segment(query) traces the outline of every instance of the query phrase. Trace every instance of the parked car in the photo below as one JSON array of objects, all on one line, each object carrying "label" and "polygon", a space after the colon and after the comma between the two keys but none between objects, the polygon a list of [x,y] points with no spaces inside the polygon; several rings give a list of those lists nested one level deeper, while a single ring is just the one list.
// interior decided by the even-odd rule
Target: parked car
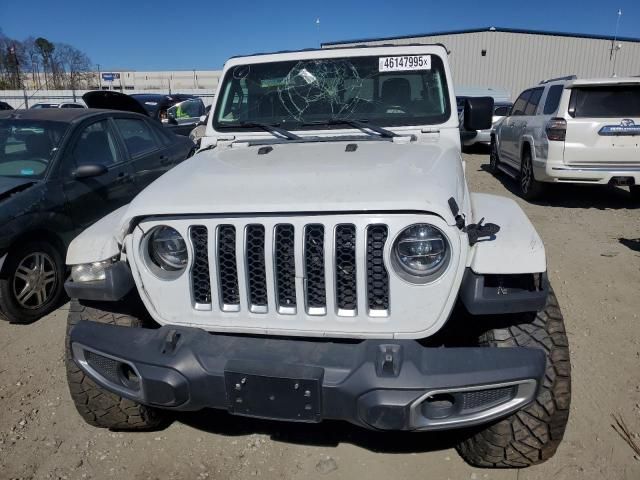
[{"label": "parked car", "polygon": [[13,322],[30,322],[51,311],[61,300],[65,276],[64,256],[70,240],[96,220],[131,200],[139,191],[190,154],[195,146],[189,139],[170,134],[144,116],[122,112],[85,109],[30,109],[0,112],[0,313]]},{"label": "parked car", "polygon": [[527,199],[535,199],[543,194],[545,185],[555,183],[610,184],[628,186],[634,199],[640,200],[640,78],[578,79],[574,76],[547,81],[526,90],[516,100],[510,113],[495,129],[491,144],[491,170],[499,170],[519,180],[520,194]]},{"label": "parked car", "polygon": [[0,110],[13,110],[13,107],[7,103],[3,101],[0,101]]},{"label": "parked car", "polygon": [[[96,223],[73,241],[66,257],[72,273],[65,289],[73,299],[68,318],[66,361],[71,396],[81,416],[92,426],[128,430],[161,428],[168,410],[224,409],[236,415],[300,422],[340,419],[376,431],[426,431],[466,427],[457,449],[469,463],[485,467],[522,467],[548,460],[556,451],[567,424],[571,396],[569,354],[562,314],[547,278],[545,248],[522,209],[511,199],[469,192],[461,155],[459,124],[447,51],[441,44],[317,50],[233,58],[226,63],[200,151],[147,188],[129,204]],[[493,98],[469,98],[465,106],[465,129],[478,131],[491,127]]]},{"label": "parked car", "polygon": [[[473,132],[464,131],[462,137],[464,146],[469,147],[478,144],[483,144],[490,145],[493,129],[498,125],[501,120],[507,116],[513,104],[506,102],[494,103],[494,108],[491,128],[486,129]],[[460,125],[464,124],[463,118]],[[460,116],[463,117],[463,111]]]},{"label": "parked car", "polygon": [[87,108],[86,106],[76,102],[60,102],[54,103],[44,102],[40,102],[32,105],[30,108],[33,109],[39,109],[60,108]]},{"label": "parked car", "polygon": [[172,132],[178,135],[188,136],[192,129],[198,124],[201,116],[205,114],[205,107],[202,99],[193,95],[183,94],[162,95],[158,94],[136,94],[128,95],[113,91],[93,91],[85,94],[82,98],[88,106],[95,108],[103,108],[134,112],[148,115],[149,117],[158,121]]}]

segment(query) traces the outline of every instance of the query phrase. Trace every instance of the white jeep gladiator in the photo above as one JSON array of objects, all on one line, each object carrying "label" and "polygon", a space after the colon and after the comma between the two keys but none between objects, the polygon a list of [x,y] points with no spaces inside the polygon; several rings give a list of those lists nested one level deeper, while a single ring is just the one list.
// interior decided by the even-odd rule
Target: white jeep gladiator
[{"label": "white jeep gladiator", "polygon": [[[232,414],[294,422],[347,421],[368,429],[416,431],[459,429],[459,453],[471,464],[489,467],[524,467],[550,459],[561,441],[570,411],[570,361],[562,314],[547,279],[545,251],[540,238],[522,210],[510,199],[468,192],[461,153],[459,123],[446,50],[440,44],[289,52],[232,58],[225,66],[200,152],[155,181],[129,204],[99,221],[72,242],[66,259],[73,273],[65,288],[72,299],[66,344],[69,387],[79,413],[93,426],[124,430],[160,428],[172,412],[219,408]],[[476,97],[466,102],[464,120],[467,131],[490,127],[494,100]]]}]

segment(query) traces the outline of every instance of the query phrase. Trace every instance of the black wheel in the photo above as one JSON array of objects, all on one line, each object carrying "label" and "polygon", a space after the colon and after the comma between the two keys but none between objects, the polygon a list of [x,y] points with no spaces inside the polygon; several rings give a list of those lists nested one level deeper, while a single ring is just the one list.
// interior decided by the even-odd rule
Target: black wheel
[{"label": "black wheel", "polygon": [[88,377],[84,373],[76,364],[72,356],[69,334],[74,325],[83,320],[135,328],[142,326],[142,315],[136,316],[125,313],[115,313],[82,305],[75,298],[71,302],[68,318],[65,345],[65,352],[67,377],[70,393],[77,410],[86,422],[95,427],[126,431],[137,430],[149,430],[161,428],[168,424],[168,416],[165,411],[142,405],[131,400],[123,398],[101,387]]},{"label": "black wheel", "polygon": [[489,169],[491,173],[496,174],[498,171],[499,160],[499,156],[496,142],[495,137],[491,136],[490,153],[490,158]]},{"label": "black wheel", "polygon": [[640,202],[640,185],[633,185],[635,186],[630,186],[630,191],[631,197],[634,201],[639,202]]},{"label": "black wheel", "polygon": [[50,243],[35,241],[15,248],[9,252],[4,268],[5,275],[0,280],[0,311],[11,323],[30,323],[49,313],[59,306],[65,295],[63,286],[65,278],[65,267],[61,253]]},{"label": "black wheel", "polygon": [[546,371],[543,383],[534,402],[516,413],[481,430],[473,433],[471,437],[461,442],[457,447],[458,452],[468,463],[480,467],[522,468],[543,462],[553,456],[563,437],[568,420],[571,397],[571,388],[569,350],[562,313],[554,293],[550,291],[546,307],[523,323],[504,328],[496,328],[482,334],[479,340],[480,344],[489,347],[525,347],[542,349],[547,356]]},{"label": "black wheel", "polygon": [[520,192],[522,197],[527,200],[533,200],[540,197],[543,192],[544,184],[536,180],[534,174],[530,149],[525,149],[522,155],[520,178]]}]

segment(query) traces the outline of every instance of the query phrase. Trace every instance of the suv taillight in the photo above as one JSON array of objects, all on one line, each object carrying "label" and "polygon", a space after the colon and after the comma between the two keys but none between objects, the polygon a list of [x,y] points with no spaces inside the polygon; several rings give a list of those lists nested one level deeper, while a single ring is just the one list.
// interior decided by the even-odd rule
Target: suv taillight
[{"label": "suv taillight", "polygon": [[565,141],[567,124],[566,120],[562,118],[553,118],[546,124],[546,134],[549,140],[554,141]]}]

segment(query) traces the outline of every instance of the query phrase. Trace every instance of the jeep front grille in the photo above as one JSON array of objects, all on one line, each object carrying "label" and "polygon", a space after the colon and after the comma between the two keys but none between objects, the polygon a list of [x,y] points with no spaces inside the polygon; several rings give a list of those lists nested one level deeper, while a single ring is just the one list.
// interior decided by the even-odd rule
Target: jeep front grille
[{"label": "jeep front grille", "polygon": [[[334,307],[336,316],[351,317],[358,315],[358,283],[363,282],[360,292],[366,297],[367,314],[373,317],[389,316],[389,277],[384,261],[384,250],[388,235],[388,227],[382,224],[371,224],[362,232],[352,224],[329,225],[310,223],[301,227],[286,223],[279,223],[268,229],[262,224],[250,223],[243,227],[226,224],[215,225],[215,245],[208,246],[208,228],[197,224],[190,227],[190,237],[194,256],[191,271],[192,300],[196,309],[219,309],[225,312],[238,312],[244,304],[252,313],[267,313],[271,302],[279,315],[293,315],[302,310],[311,316],[326,315],[329,307]],[[360,273],[357,268],[357,257],[366,258],[366,272]],[[209,260],[209,247],[213,253],[213,261]],[[209,273],[210,265],[218,271]],[[272,279],[268,279],[268,272],[272,272]],[[330,292],[332,296],[331,301],[327,301]],[[358,235],[366,235],[364,240]]]}]

